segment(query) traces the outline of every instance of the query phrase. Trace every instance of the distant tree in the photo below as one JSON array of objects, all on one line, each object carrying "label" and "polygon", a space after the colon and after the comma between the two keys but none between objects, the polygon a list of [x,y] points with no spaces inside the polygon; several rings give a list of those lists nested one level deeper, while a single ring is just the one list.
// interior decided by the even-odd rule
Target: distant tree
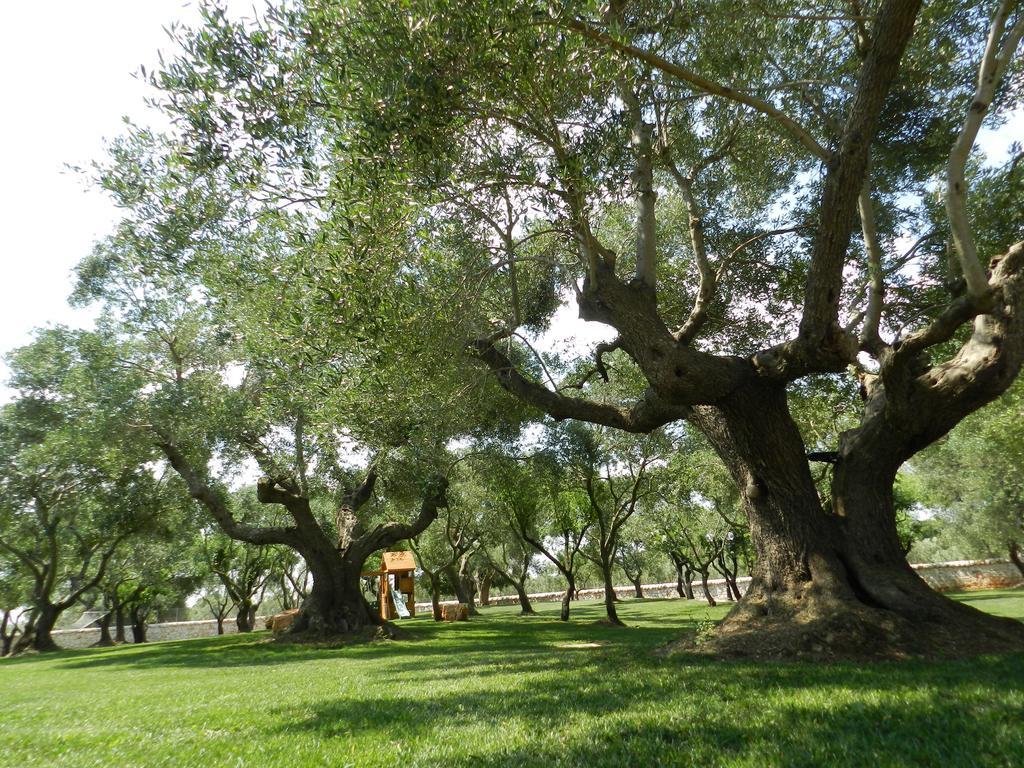
[{"label": "distant tree", "polygon": [[566,581],[566,587],[561,604],[560,621],[569,621],[570,603],[576,596],[578,575],[584,559],[580,552],[595,521],[589,500],[582,489],[568,489],[555,492],[541,503],[516,509],[516,523],[520,537],[551,563]]},{"label": "distant tree", "polygon": [[46,651],[57,649],[51,633],[59,617],[99,584],[115,554],[129,538],[152,526],[161,517],[163,484],[146,467],[153,453],[133,436],[124,411],[125,381],[113,381],[104,374],[115,361],[102,335],[56,329],[39,332],[34,343],[15,351],[9,358],[16,399],[0,408],[0,549],[17,559],[31,580],[31,617],[17,647]]},{"label": "distant tree", "polygon": [[[236,624],[239,632],[248,632],[254,629],[256,614],[272,574],[276,547],[256,546],[232,539],[217,528],[200,531],[198,538],[198,553],[204,567],[220,580],[236,609]],[[256,499],[254,488],[235,492],[233,498],[236,514],[243,523],[251,524],[260,522],[262,509]]]},{"label": "distant tree", "polygon": [[916,495],[922,497],[925,505],[942,510],[949,520],[942,533],[946,547],[988,556],[1008,556],[1024,577],[1024,383],[1018,381],[1013,387],[986,409],[967,418],[943,441],[918,455],[913,463]]},{"label": "distant tree", "polygon": [[446,577],[460,602],[469,604],[472,610],[472,592],[467,593],[465,582],[461,581],[463,563],[467,561],[478,543],[480,535],[477,519],[473,510],[464,503],[448,505],[442,516],[441,524],[435,525],[410,540],[410,546],[416,557],[417,563],[429,581],[433,620],[442,621],[440,602],[442,587]]},{"label": "distant tree", "polygon": [[207,607],[217,624],[217,635],[224,635],[224,621],[237,605],[219,577],[210,574],[201,586],[200,599]]},{"label": "distant tree", "polygon": [[623,624],[617,616],[614,572],[622,530],[641,504],[658,491],[651,471],[668,447],[667,441],[660,432],[636,437],[578,423],[569,423],[555,431],[556,455],[566,463],[566,476],[586,493],[593,523],[581,552],[600,572],[605,594],[605,604],[608,621],[617,625]]}]

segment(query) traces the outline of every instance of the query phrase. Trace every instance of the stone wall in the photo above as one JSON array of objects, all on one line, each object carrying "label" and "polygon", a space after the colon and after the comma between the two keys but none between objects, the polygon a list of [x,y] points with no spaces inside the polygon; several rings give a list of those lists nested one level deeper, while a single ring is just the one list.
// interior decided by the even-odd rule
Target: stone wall
[{"label": "stone wall", "polygon": [[958,561],[930,564],[916,564],[912,566],[930,586],[940,592],[953,591],[965,591],[1016,587],[1024,582],[1018,569],[1011,561],[1002,559],[988,559],[990,560]]},{"label": "stone wall", "polygon": [[[990,560],[948,562],[935,564],[919,564],[911,566],[937,591],[964,591],[1013,587],[1024,583],[1019,572],[1011,561],[994,559]],[[148,625],[147,639],[152,642],[212,636],[216,635],[216,620],[203,620]],[[87,648],[99,640],[99,629],[87,629],[54,631],[53,636],[58,645],[65,648]],[[675,582],[643,585],[644,597],[659,598],[678,598]],[[716,600],[722,602],[727,600],[724,579],[709,580],[709,589]],[[530,594],[530,600],[536,602],[556,602],[562,599],[563,591]],[[604,600],[603,588],[580,590],[580,600]],[[518,605],[517,595],[491,596],[490,605]],[[634,589],[631,585],[616,587],[616,594],[623,598],[633,597]],[[417,614],[430,614],[430,602],[417,602],[416,607]],[[224,621],[225,634],[236,633],[237,629],[233,618]],[[699,581],[694,583],[694,594],[697,599],[704,600]],[[738,581],[741,593],[750,579],[741,577]],[[261,630],[264,625],[265,617],[258,617],[255,626]]]},{"label": "stone wall", "polygon": [[[210,620],[158,623],[147,625],[147,641],[154,642],[213,636],[217,635],[217,622]],[[55,641],[61,648],[87,648],[98,642],[100,635],[99,628],[85,628],[87,629],[58,630],[51,633]],[[225,634],[237,633],[237,627],[233,617],[225,620],[224,625]],[[259,629],[263,629],[265,617],[257,617],[255,626]],[[127,625],[126,633],[130,643],[131,628]]]},{"label": "stone wall", "polygon": [[[998,559],[971,561],[958,561],[929,564],[913,564],[912,566],[930,586],[940,592],[981,590],[1014,587],[1024,583],[1019,571],[1011,561]],[[658,598],[673,598],[678,596],[675,582],[641,585],[645,597]],[[724,579],[715,579],[708,582],[709,590],[716,601],[723,602],[728,599]],[[534,602],[561,601],[564,591],[529,594],[530,600]],[[579,594],[580,600],[604,600],[604,588],[580,590]],[[490,605],[514,605],[519,603],[517,595],[491,596]],[[615,587],[617,597],[626,598],[634,596],[634,589],[632,585]],[[703,601],[704,597],[699,581],[694,581],[693,588],[695,598]],[[431,606],[429,602],[415,604],[417,612],[429,613]],[[741,593],[750,581],[749,577],[742,577],[737,580]]]}]

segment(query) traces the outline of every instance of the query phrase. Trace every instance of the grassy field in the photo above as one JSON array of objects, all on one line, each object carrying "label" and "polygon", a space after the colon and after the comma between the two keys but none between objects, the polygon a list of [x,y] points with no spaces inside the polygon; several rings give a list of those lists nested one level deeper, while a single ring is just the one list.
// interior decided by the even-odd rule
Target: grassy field
[{"label": "grassy field", "polygon": [[[467,624],[437,625],[423,617],[404,623],[412,639],[329,650],[271,644],[266,633],[67,653],[1,662],[0,766],[37,766],[447,766],[1015,766],[1024,765],[1024,654],[939,663],[913,662],[864,665],[756,664],[656,657],[651,650],[727,610],[670,600],[624,601],[620,615],[632,626],[619,630],[594,623],[603,614],[598,603],[574,605],[575,622],[559,624],[555,604],[542,604],[540,617],[520,619],[511,608],[485,609],[485,616]],[[1024,619],[1024,590],[962,595],[980,608]]]}]

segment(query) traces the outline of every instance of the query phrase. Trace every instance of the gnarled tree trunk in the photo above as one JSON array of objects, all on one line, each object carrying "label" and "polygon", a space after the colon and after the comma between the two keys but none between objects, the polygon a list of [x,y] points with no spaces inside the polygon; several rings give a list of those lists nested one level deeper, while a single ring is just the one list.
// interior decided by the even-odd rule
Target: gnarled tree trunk
[{"label": "gnarled tree trunk", "polygon": [[236,625],[239,633],[245,633],[253,631],[254,627],[255,611],[254,607],[249,600],[244,599],[237,605],[236,618]]},{"label": "gnarled tree trunk", "polygon": [[562,599],[559,617],[561,621],[568,621],[570,616],[570,603],[576,591],[575,575],[571,572],[563,572],[567,582],[567,588]]},{"label": "gnarled tree trunk", "polygon": [[1020,544],[1016,541],[1010,541],[1008,547],[1010,559],[1017,567],[1021,574],[1022,578],[1024,578],[1024,559],[1022,559]]},{"label": "gnarled tree trunk", "polygon": [[31,639],[31,649],[41,652],[58,651],[59,647],[53,639],[51,633],[61,612],[55,606],[47,604],[39,609],[38,616],[34,624]]},{"label": "gnarled tree trunk", "polygon": [[100,638],[94,645],[97,647],[108,647],[116,645],[110,632],[110,627],[113,617],[112,613],[107,611],[98,621],[100,632]]},{"label": "gnarled tree trunk", "polygon": [[537,612],[533,608],[525,587],[525,582],[514,582],[520,607],[520,615],[533,615]]},{"label": "gnarled tree trunk", "polygon": [[694,419],[722,457],[742,493],[758,555],[749,590],[723,622],[711,646],[725,653],[770,657],[807,656],[867,657],[958,653],[1019,647],[1024,640],[1024,625],[988,615],[937,594],[908,566],[896,531],[892,492],[896,472],[903,460],[900,442],[894,434],[882,434],[893,426],[885,421],[871,421],[845,436],[835,464],[831,510],[824,510],[812,480],[800,435],[789,413],[783,386],[754,381],[714,407],[695,408]]}]

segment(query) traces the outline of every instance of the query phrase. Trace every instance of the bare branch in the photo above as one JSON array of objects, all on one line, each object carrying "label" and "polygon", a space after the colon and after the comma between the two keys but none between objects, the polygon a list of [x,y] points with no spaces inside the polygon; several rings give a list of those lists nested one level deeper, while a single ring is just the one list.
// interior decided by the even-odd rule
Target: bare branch
[{"label": "bare branch", "polygon": [[645,51],[594,28],[580,20],[571,19],[560,22],[591,40],[649,65],[658,70],[683,81],[700,91],[746,105],[767,116],[778,123],[817,158],[827,160],[830,154],[806,129],[782,111],[763,99],[711,80],[653,53]]},{"label": "bare branch", "polygon": [[868,303],[865,313],[865,321],[860,336],[860,346],[870,352],[877,355],[882,343],[879,334],[879,329],[884,297],[884,283],[882,269],[882,251],[878,238],[873,206],[867,182],[865,183],[858,199],[858,209],[860,214],[864,242],[868,258],[868,274],[869,278]]},{"label": "bare branch", "polygon": [[842,285],[842,271],[850,241],[859,197],[867,170],[870,145],[876,135],[879,116],[891,85],[898,72],[903,53],[911,37],[921,0],[886,0],[879,11],[871,46],[865,57],[838,149],[829,163],[820,205],[820,219],[805,290],[804,311],[800,326],[800,349],[790,350],[800,355],[833,354],[842,343],[837,322]]},{"label": "bare branch", "polygon": [[984,118],[988,111],[997,86],[1024,33],[1024,16],[1020,17],[1003,40],[1005,26],[1011,12],[1017,4],[1016,0],[1003,0],[993,18],[987,43],[979,69],[977,87],[962,128],[949,156],[945,200],[947,213],[960,266],[969,293],[977,299],[989,291],[989,284],[980,260],[967,216],[966,206],[967,184],[965,174],[966,164]]},{"label": "bare branch", "polygon": [[502,387],[520,399],[540,409],[557,420],[576,419],[601,424],[636,433],[644,433],[670,422],[685,418],[688,413],[688,408],[662,403],[649,389],[643,398],[628,408],[562,395],[527,379],[517,370],[508,357],[486,340],[470,342],[469,347],[475,355],[489,366]]}]

